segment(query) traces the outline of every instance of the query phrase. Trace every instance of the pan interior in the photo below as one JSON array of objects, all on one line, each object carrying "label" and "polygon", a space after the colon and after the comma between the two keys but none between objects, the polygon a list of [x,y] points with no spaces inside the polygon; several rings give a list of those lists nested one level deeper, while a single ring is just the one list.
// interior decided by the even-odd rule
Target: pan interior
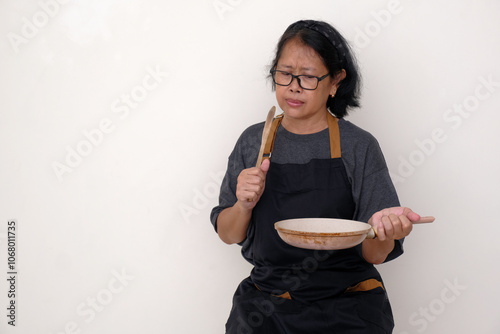
[{"label": "pan interior", "polygon": [[369,224],[357,221],[340,219],[326,218],[301,218],[297,219],[292,219],[280,221],[275,224],[275,228],[289,233],[307,235],[320,235],[324,236],[329,235],[354,235],[366,233],[371,227]]}]

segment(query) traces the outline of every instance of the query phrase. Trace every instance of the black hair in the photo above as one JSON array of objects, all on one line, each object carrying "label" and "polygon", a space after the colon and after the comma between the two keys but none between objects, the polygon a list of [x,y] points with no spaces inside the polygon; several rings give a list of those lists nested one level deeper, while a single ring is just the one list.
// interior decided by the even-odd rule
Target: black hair
[{"label": "black hair", "polygon": [[[276,69],[277,63],[281,56],[286,43],[294,39],[298,39],[307,46],[311,47],[321,58],[329,71],[331,77],[334,78],[343,68],[347,75],[340,83],[334,98],[329,97],[327,101],[327,107],[337,118],[342,118],[348,114],[348,109],[361,106],[359,105],[361,79],[355,57],[348,43],[337,30],[327,23],[320,21],[309,21],[298,21],[290,25],[286,30],[277,45],[275,57],[271,65],[271,70]],[[275,89],[275,85],[273,81],[273,92]]]}]

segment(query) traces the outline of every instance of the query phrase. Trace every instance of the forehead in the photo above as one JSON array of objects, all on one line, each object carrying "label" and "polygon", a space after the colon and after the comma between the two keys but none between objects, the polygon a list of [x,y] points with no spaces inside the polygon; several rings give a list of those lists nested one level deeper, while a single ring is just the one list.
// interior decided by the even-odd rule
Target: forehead
[{"label": "forehead", "polygon": [[323,60],[315,50],[298,39],[292,39],[286,43],[283,47],[282,52],[278,60],[277,65],[280,68],[294,69],[311,70],[326,70]]}]

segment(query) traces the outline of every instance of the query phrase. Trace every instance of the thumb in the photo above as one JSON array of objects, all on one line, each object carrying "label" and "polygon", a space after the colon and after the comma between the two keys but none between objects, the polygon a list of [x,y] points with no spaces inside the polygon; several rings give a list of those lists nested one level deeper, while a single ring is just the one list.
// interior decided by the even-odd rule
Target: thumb
[{"label": "thumb", "polygon": [[262,163],[261,164],[260,168],[262,172],[263,172],[265,176],[266,175],[269,169],[270,165],[270,160],[268,159],[264,159]]},{"label": "thumb", "polygon": [[405,208],[405,214],[408,219],[413,222],[416,221],[417,221],[421,218],[420,215],[414,212],[410,209],[409,208]]}]

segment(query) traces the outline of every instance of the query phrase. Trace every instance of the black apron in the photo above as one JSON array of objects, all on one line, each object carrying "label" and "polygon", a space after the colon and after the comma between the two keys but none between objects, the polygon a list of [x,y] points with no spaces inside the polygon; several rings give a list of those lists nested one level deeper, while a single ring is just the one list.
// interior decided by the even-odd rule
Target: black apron
[{"label": "black apron", "polygon": [[[328,251],[305,250],[291,246],[282,241],[274,228],[274,223],[280,220],[294,218],[330,218],[353,219],[355,204],[352,197],[351,188],[341,156],[338,120],[329,114],[328,118],[330,138],[331,159],[314,159],[305,164],[277,164],[272,162],[266,177],[265,191],[252,212],[252,262],[254,266],[250,276],[239,285],[233,300],[233,307],[226,326],[226,334],[245,333],[352,333],[360,334],[391,333],[394,325],[390,305],[378,271],[361,257],[361,245],[346,250]],[[271,154],[277,129],[282,119],[282,114],[274,120],[265,152]]]}]

